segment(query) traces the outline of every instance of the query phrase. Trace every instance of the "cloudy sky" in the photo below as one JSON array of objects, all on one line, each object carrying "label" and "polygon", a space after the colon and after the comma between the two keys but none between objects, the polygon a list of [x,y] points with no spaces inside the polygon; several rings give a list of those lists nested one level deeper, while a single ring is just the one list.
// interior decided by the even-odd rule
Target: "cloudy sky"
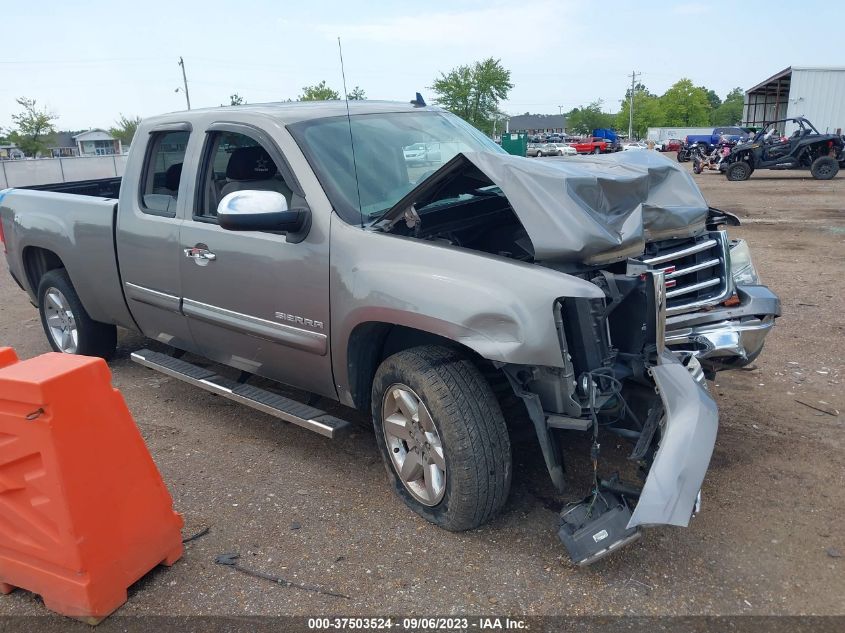
[{"label": "cloudy sky", "polygon": [[[303,86],[325,79],[332,88],[342,89],[336,38],[342,37],[348,87],[360,84],[370,98],[407,100],[418,90],[431,98],[428,87],[441,71],[488,56],[498,57],[511,72],[515,87],[502,109],[512,114],[527,112],[556,113],[601,98],[609,111],[617,110],[634,69],[649,89],[659,94],[684,75],[724,96],[733,86],[749,87],[788,66],[843,64],[841,42],[829,36],[793,37],[788,33],[792,24],[845,25],[845,3],[811,0],[775,9],[778,4],[759,0],[697,2],[586,0],[429,0],[416,2],[287,0],[107,0],[4,0],[2,10],[4,45],[0,51],[0,127],[9,127],[17,96],[32,97],[58,114],[61,130],[110,126],[119,114],[144,116],[185,108],[178,57],[185,57],[192,107],[219,106],[235,91],[253,103],[297,97]],[[686,33],[697,33],[694,40],[685,40]]]}]

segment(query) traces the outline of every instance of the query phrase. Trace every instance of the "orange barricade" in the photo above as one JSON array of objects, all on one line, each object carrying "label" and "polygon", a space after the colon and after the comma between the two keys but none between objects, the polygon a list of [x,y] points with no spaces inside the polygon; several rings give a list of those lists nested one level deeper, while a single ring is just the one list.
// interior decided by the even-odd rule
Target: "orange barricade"
[{"label": "orange barricade", "polygon": [[41,595],[47,607],[64,615],[97,622],[126,602],[126,589],[159,563],[171,565],[182,556],[181,517],[173,510],[171,498],[120,393],[111,386],[109,369],[102,359],[53,353],[20,362],[11,348],[0,348],[0,593],[10,593],[16,586]]}]

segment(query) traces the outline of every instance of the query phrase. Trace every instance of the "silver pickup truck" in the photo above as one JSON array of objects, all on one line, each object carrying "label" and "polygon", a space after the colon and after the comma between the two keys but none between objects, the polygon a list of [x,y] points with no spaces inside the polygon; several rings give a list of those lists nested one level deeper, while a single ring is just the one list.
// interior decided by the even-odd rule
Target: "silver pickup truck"
[{"label": "silver pickup truck", "polygon": [[[370,413],[391,484],[408,507],[446,530],[470,530],[490,520],[507,500],[512,474],[510,435],[522,425],[536,435],[552,482],[562,492],[565,483],[563,449],[576,433],[587,434],[593,483],[582,501],[563,507],[557,531],[575,563],[588,564],[638,537],[642,526],[687,524],[696,508],[718,428],[718,412],[703,379],[717,370],[743,365],[757,356],[780,308],[777,297],[760,284],[744,241],[729,241],[723,227],[736,219],[709,207],[689,175],[654,151],[534,161],[510,155],[455,116],[421,103],[343,102],[271,104],[179,112],[148,119],[139,126],[115,201],[111,181],[81,183],[75,196],[73,185],[0,191],[0,230],[11,274],[37,307],[50,345],[60,352],[108,357],[115,351],[117,327],[140,332],[159,343],[131,354],[136,362],[329,437],[339,436],[349,423],[316,407],[321,396]],[[632,482],[601,474],[604,437],[619,437],[631,444]],[[440,147],[436,165],[407,160],[403,149],[420,142]],[[292,385],[310,395],[299,403],[270,385]]]}]

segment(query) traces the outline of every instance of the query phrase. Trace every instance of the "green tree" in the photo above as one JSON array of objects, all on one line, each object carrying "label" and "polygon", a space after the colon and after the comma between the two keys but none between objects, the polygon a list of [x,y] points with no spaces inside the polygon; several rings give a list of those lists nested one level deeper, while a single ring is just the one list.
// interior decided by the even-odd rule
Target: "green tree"
[{"label": "green tree", "polygon": [[336,91],[326,85],[326,81],[322,80],[321,82],[312,86],[306,86],[302,88],[302,94],[298,96],[298,100],[303,101],[340,100],[340,94]]},{"label": "green tree", "polygon": [[235,106],[242,105],[246,103],[245,99],[237,93],[233,93],[235,94],[230,95],[230,105]]},{"label": "green tree", "polygon": [[364,89],[363,89],[356,85],[347,95],[347,100],[364,100],[367,98]]},{"label": "green tree", "polygon": [[59,117],[55,114],[50,112],[45,108],[38,109],[35,99],[21,97],[15,100],[24,109],[20,112],[11,116],[12,120],[16,127],[9,136],[9,140],[16,144],[26,155],[35,156],[46,150],[48,138],[55,133],[54,123]]},{"label": "green tree", "polygon": [[[645,136],[649,127],[661,126],[664,116],[663,109],[659,98],[647,90],[644,85],[639,84],[634,93],[633,135],[637,138],[641,138]],[[615,127],[620,130],[627,130],[629,125],[630,93],[630,88],[621,104],[620,112],[616,115]]]},{"label": "green tree", "polygon": [[706,126],[710,123],[711,106],[705,89],[693,86],[691,80],[682,78],[666,91],[660,100],[664,116],[664,125],[669,126],[687,127]]},{"label": "green tree", "polygon": [[506,98],[513,85],[510,80],[511,72],[502,66],[501,60],[490,57],[470,65],[464,65],[454,68],[447,73],[441,73],[430,88],[436,92],[435,102],[451,112],[459,116],[487,134],[492,134],[495,119],[500,118],[499,103]]},{"label": "green tree", "polygon": [[703,86],[698,87],[705,92],[708,102],[712,110],[714,111],[720,106],[722,102],[720,98],[716,92]]},{"label": "green tree", "polygon": [[121,113],[119,118],[116,123],[109,131],[113,137],[120,139],[122,145],[126,147],[131,145],[133,139],[141,120],[141,116],[127,117]]},{"label": "green tree", "polygon": [[741,121],[743,113],[744,103],[744,91],[738,87],[730,91],[722,103],[713,115],[713,123],[717,126],[725,126],[738,125]]},{"label": "green tree", "polygon": [[[566,118],[567,122],[567,129],[572,132],[578,134],[590,134],[594,129],[603,128],[615,128],[616,118],[613,114],[602,112],[603,101],[600,99],[585,106],[575,108],[568,113]],[[627,118],[625,127],[627,128]]]}]

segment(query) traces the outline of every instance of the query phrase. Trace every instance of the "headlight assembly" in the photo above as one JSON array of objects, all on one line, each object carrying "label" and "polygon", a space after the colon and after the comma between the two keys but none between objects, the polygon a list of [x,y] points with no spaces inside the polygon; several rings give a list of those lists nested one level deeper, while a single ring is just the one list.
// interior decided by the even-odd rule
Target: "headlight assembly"
[{"label": "headlight assembly", "polygon": [[752,260],[750,250],[745,240],[740,239],[732,241],[730,248],[731,272],[736,285],[756,285],[760,284],[760,279]]}]

